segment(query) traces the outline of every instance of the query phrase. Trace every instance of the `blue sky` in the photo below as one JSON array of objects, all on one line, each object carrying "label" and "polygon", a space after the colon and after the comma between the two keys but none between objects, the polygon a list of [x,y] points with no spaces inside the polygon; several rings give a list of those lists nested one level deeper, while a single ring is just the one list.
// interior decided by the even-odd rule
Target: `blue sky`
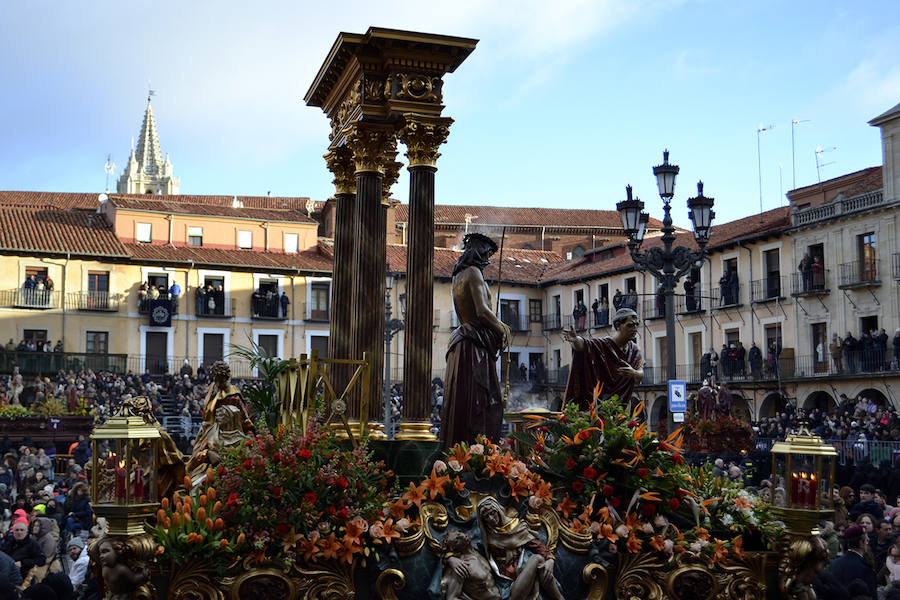
[{"label": "blue sky", "polygon": [[[321,110],[306,107],[301,99],[339,31],[362,32],[371,25],[479,38],[478,48],[445,83],[445,114],[456,120],[438,163],[437,203],[613,209],[629,182],[656,218],[662,214],[651,171],[666,147],[681,170],[674,200],[676,223],[687,225],[685,202],[702,177],[707,195],[714,196],[719,223],[758,212],[757,126],[775,124],[760,136],[764,210],[780,206],[792,184],[791,120],[810,120],[796,127],[796,185],[816,183],[815,147],[838,148],[822,155],[822,179],[881,163],[879,131],[866,122],[900,101],[900,2],[744,2],[531,0],[480,2],[271,2],[203,1],[57,2],[37,1],[0,4],[0,189],[99,192],[105,188],[104,161],[110,153],[121,172],[145,107],[148,79],[157,93],[153,101],[163,151],[169,153],[186,194],[287,195],[326,199],[334,189],[321,157],[327,146],[328,123]],[[394,197],[408,197],[404,175]]]}]

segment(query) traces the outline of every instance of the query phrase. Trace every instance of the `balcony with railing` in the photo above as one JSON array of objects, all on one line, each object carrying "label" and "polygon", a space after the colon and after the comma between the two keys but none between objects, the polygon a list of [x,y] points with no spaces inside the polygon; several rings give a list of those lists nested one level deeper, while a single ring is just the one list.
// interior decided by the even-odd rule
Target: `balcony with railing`
[{"label": "balcony with railing", "polygon": [[784,295],[786,291],[786,277],[782,275],[772,276],[758,280],[751,281],[751,295],[750,299],[752,303],[771,302],[784,299]]},{"label": "balcony with railing", "polygon": [[643,312],[641,313],[644,320],[648,320],[661,319],[665,318],[665,297],[655,297],[649,298],[645,298],[642,303]]},{"label": "balcony with railing", "polygon": [[211,319],[230,319],[234,317],[233,312],[227,309],[224,290],[215,290],[200,292],[200,290],[195,290],[193,298],[195,303],[195,313],[198,318]]},{"label": "balcony with railing", "polygon": [[192,373],[196,376],[199,367],[202,363],[207,370],[217,360],[225,360],[229,364],[232,378],[250,378],[257,377],[255,370],[251,369],[249,361],[227,356],[210,356],[198,359],[197,354],[189,356],[178,355],[170,356],[151,354],[142,355],[134,354],[127,356],[127,360],[123,360],[123,366],[127,367],[127,370],[136,373],[143,373],[147,371],[154,375],[171,374],[178,374],[179,370],[186,364],[191,367]]},{"label": "balcony with railing", "polygon": [[95,372],[106,371],[117,373],[126,373],[128,355],[124,354],[103,354],[85,353],[13,351],[11,352],[0,352],[0,372],[9,373],[16,366],[23,375],[44,375],[60,371],[72,371],[77,372],[84,369],[89,369]]},{"label": "balcony with railing", "polygon": [[[322,322],[327,323],[330,319],[330,305],[327,305],[323,308],[319,303],[303,303],[302,308],[303,319],[308,322]],[[392,316],[399,318],[395,309]]]},{"label": "balcony with railing", "polygon": [[675,294],[675,310],[676,314],[685,315],[695,314],[703,312],[705,299],[701,295],[699,289],[695,288],[694,293],[689,295],[685,294]]},{"label": "balcony with railing", "polygon": [[808,225],[849,214],[866,211],[884,204],[883,190],[877,190],[848,198],[840,196],[831,203],[815,206],[801,210],[792,213],[793,225],[798,226]]},{"label": "balcony with railing", "polygon": [[19,308],[45,310],[59,308],[61,295],[59,291],[52,291],[21,288],[16,289],[0,291],[0,305],[9,308]]},{"label": "balcony with railing", "polygon": [[151,298],[149,294],[145,295],[139,295],[138,300],[138,310],[139,314],[146,315],[150,313],[150,308],[151,300],[156,299],[166,300],[167,299],[172,299],[172,315],[178,314],[179,310],[180,299],[170,298],[169,292],[159,292],[155,298]]},{"label": "balcony with railing", "polygon": [[543,316],[542,329],[546,331],[558,330],[563,328],[563,315],[559,314],[545,314]]},{"label": "balcony with railing", "polygon": [[881,284],[880,276],[879,259],[869,259],[844,263],[840,265],[840,289],[846,289],[864,287],[873,287]]},{"label": "balcony with railing", "polygon": [[254,292],[251,297],[251,314],[253,319],[282,321],[287,320],[290,310],[290,306],[286,305],[283,310],[280,300],[280,296],[276,294],[269,296],[264,295]]},{"label": "balcony with railing", "polygon": [[66,308],[69,310],[88,311],[111,312],[118,312],[121,299],[121,294],[112,294],[108,292],[88,291],[86,292],[71,292],[66,294]]},{"label": "balcony with railing", "polygon": [[503,310],[501,307],[500,316],[500,320],[504,323],[509,326],[512,332],[518,332],[527,331],[529,327],[527,316],[514,311]]},{"label": "balcony with railing", "polygon": [[829,285],[830,279],[830,269],[825,269],[819,272],[811,271],[808,273],[793,273],[791,277],[791,295],[795,297],[822,295],[830,293]]},{"label": "balcony with railing", "polygon": [[731,284],[723,286],[715,287],[710,291],[710,304],[713,309],[722,309],[738,307],[743,305],[742,296],[743,298],[743,284],[739,283],[735,285]]}]

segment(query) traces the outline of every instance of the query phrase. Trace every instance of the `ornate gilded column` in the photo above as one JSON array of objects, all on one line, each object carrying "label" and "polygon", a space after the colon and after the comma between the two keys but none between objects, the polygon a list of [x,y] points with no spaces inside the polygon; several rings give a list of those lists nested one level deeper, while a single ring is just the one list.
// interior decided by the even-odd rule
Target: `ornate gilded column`
[{"label": "ornate gilded column", "polygon": [[430,432],[433,306],[434,205],[436,161],[440,154],[436,151],[446,140],[453,120],[448,118],[405,113],[405,125],[398,134],[400,139],[407,147],[406,155],[409,159],[410,187],[408,230],[404,365],[404,412],[397,439],[416,440],[436,440],[435,436]]},{"label": "ornate gilded column", "polygon": [[[355,168],[356,188],[354,219],[353,251],[354,279],[352,283],[351,350],[352,357],[361,357],[365,351],[372,357],[368,382],[372,400],[368,410],[368,421],[380,421],[382,409],[381,400],[383,384],[386,241],[386,216],[383,201],[384,172],[396,156],[396,139],[393,128],[384,125],[356,122],[344,130],[345,143],[352,153]],[[360,418],[359,394],[355,394],[350,398],[349,413],[351,420]]]},{"label": "ornate gilded column", "polygon": [[[346,147],[339,147],[324,155],[328,168],[334,174],[335,196],[334,248],[334,261],[331,292],[331,309],[329,347],[329,356],[333,358],[346,359],[351,358],[351,326],[353,319],[353,259],[356,185],[355,166],[352,157],[352,152]],[[332,371],[332,381],[338,390],[342,390],[348,382],[351,372],[345,365],[335,365]]]}]

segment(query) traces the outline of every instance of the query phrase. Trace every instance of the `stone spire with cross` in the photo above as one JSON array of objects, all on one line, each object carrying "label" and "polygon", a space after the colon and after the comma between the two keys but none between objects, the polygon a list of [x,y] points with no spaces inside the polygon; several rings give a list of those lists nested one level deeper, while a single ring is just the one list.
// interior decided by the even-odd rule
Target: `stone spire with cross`
[{"label": "stone spire with cross", "polygon": [[133,143],[127,164],[117,184],[117,192],[121,193],[166,195],[179,193],[180,178],[174,177],[172,165],[167,153],[164,160],[160,147],[155,119],[151,104],[151,97],[155,91],[149,90],[147,104],[136,147]]}]

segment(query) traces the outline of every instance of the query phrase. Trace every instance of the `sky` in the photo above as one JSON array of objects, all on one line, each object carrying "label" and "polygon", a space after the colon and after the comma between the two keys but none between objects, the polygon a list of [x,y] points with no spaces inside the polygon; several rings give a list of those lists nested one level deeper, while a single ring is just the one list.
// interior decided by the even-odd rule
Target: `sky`
[{"label": "sky", "polygon": [[[676,224],[688,227],[686,202],[702,178],[706,195],[715,197],[716,222],[728,222],[760,211],[784,205],[787,190],[858,170],[881,164],[880,132],[866,123],[900,101],[900,4],[895,0],[855,2],[825,1],[555,0],[339,2],[198,0],[55,2],[0,2],[0,189],[100,193],[107,187],[104,165],[109,154],[121,173],[145,109],[149,82],[162,150],[168,152],[184,194],[303,196],[325,201],[334,191],[324,160],[330,130],[325,115],[302,100],[339,31],[362,33],[372,25],[478,38],[477,48],[444,83],[444,115],[456,119],[437,165],[436,203],[613,210],[630,183],[653,217],[661,218],[662,210],[651,168],[661,162],[663,148],[681,169],[672,205]],[[405,202],[409,191],[405,170],[392,195]]]}]

